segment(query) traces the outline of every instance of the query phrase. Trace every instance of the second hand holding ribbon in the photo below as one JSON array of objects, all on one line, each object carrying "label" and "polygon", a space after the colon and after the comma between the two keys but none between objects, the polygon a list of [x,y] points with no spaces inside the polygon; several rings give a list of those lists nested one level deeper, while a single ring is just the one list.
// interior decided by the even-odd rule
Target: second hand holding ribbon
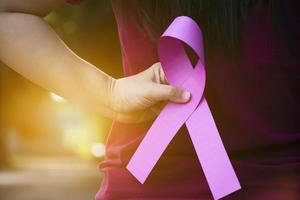
[{"label": "second hand holding ribbon", "polygon": [[[206,77],[205,72],[203,42],[201,30],[194,20],[188,17],[182,16],[175,19],[161,37],[158,43],[158,52],[161,63],[168,81],[172,85],[186,89],[191,93],[191,100],[186,104],[168,103],[154,122],[126,167],[141,183],[145,183],[146,179],[161,156],[182,125],[186,123],[190,136],[211,191],[215,199],[219,199],[241,188],[225,149],[205,98],[203,94],[205,86]],[[183,47],[183,43],[191,47],[198,57],[197,64],[193,67]]]}]

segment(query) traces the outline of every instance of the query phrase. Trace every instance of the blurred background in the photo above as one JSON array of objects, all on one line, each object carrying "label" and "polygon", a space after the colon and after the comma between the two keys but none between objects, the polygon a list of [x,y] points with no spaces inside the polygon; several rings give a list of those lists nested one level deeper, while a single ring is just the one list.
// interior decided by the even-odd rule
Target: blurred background
[{"label": "blurred background", "polygon": [[[2,63],[0,63],[0,200],[7,200],[60,200],[64,199],[81,200],[93,199],[100,186],[102,175],[97,166],[103,158],[105,151],[105,141],[110,129],[111,121],[90,110],[74,105],[63,98],[50,91],[46,91],[20,76]],[[98,67],[105,72],[116,78],[121,77],[122,73],[120,49],[115,21],[110,1],[87,0],[79,5],[64,5],[53,12],[45,18],[67,45],[80,56]]]}]

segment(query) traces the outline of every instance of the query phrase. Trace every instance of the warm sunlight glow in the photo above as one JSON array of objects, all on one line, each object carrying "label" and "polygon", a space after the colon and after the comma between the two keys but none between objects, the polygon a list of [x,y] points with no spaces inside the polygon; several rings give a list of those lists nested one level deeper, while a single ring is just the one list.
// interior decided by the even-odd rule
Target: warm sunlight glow
[{"label": "warm sunlight glow", "polygon": [[52,92],[50,92],[50,96],[53,101],[60,103],[65,102],[65,99],[62,97]]}]

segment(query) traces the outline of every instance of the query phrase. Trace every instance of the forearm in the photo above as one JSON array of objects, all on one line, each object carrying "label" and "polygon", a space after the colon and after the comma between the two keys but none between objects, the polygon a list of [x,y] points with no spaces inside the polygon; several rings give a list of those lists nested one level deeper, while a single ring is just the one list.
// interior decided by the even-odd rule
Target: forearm
[{"label": "forearm", "polygon": [[22,75],[38,85],[46,89],[65,97],[71,101],[84,105],[102,113],[107,116],[111,115],[109,106],[110,104],[109,96],[112,78],[89,63],[80,58],[70,50],[43,19],[34,15],[18,13],[8,13],[2,12],[0,15],[0,59],[10,67]]}]

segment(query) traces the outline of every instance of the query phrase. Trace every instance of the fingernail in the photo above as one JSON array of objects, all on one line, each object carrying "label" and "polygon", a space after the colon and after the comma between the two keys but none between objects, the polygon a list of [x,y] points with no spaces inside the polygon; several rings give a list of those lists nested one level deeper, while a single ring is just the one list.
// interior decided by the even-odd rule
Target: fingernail
[{"label": "fingernail", "polygon": [[190,92],[189,92],[185,90],[182,92],[181,98],[185,101],[189,100],[190,96]]}]

